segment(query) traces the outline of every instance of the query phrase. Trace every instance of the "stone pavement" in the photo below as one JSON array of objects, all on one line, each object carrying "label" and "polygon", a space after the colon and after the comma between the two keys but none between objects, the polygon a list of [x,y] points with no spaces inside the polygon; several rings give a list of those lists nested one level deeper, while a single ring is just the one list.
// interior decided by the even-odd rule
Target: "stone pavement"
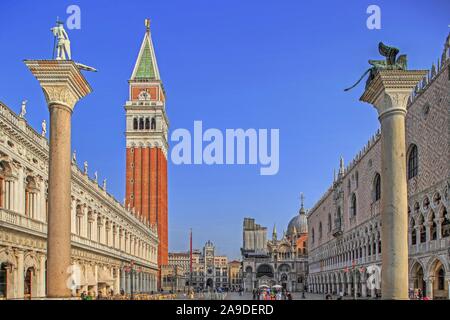
[{"label": "stone pavement", "polygon": [[[305,293],[305,299],[302,299],[302,294],[299,292],[294,292],[293,294],[292,292],[293,300],[325,300],[325,296],[321,294],[317,294]],[[226,300],[252,300],[252,294],[250,293],[244,293],[241,297],[238,293],[232,292],[231,292],[227,294]],[[335,296],[334,299],[336,298]]]}]

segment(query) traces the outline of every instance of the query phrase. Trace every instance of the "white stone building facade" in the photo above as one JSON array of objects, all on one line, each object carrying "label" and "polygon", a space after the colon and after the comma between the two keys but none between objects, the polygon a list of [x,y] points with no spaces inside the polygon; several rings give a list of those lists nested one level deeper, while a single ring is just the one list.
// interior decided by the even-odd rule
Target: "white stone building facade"
[{"label": "white stone building facade", "polygon": [[[450,35],[446,40],[443,52],[437,64],[433,64],[429,73],[413,92],[409,101],[406,119],[406,136],[408,192],[409,250],[409,286],[411,291],[420,292],[431,298],[438,299],[450,298],[450,202],[449,198],[450,172]],[[374,297],[380,293],[379,286],[382,247],[381,234],[380,201],[382,196],[381,185],[381,146],[380,137],[377,133],[346,168],[341,160],[339,172],[332,185],[311,210],[308,217],[309,239],[309,291],[315,293],[344,293],[349,296]]]},{"label": "white stone building facade", "polygon": [[[0,298],[13,299],[46,297],[46,248],[47,226],[48,142],[44,134],[40,134],[27,124],[26,119],[18,116],[5,105],[0,102]],[[131,292],[149,292],[157,290],[157,274],[158,238],[156,228],[127,209],[106,192],[106,184],[99,186],[96,180],[89,177],[85,170],[80,170],[73,158],[72,169],[72,201],[71,212],[72,244],[72,270],[68,270],[68,285],[74,289],[73,294],[79,294],[84,291],[108,293]]]}]

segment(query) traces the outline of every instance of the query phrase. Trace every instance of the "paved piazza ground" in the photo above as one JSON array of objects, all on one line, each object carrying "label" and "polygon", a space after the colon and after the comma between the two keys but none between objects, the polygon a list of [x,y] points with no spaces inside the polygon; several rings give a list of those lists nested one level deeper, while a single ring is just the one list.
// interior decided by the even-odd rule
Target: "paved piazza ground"
[{"label": "paved piazza ground", "polygon": [[[232,292],[227,294],[226,300],[252,300],[252,294],[250,293],[246,293],[245,292],[243,296],[241,296],[237,293]],[[305,295],[306,299],[311,300],[325,300],[325,299],[324,295],[320,294],[311,294],[305,293]],[[303,294],[299,293],[295,292],[296,293],[292,293],[293,297],[293,300],[304,300],[301,298]]]},{"label": "paved piazza ground", "polygon": [[[292,293],[293,297],[293,300],[325,300],[325,295],[321,294],[319,294],[305,293],[305,299],[302,299],[302,294],[298,292],[293,292],[295,293]],[[250,293],[244,293],[241,297],[239,294],[234,292],[232,292],[224,294],[224,299],[222,300],[252,300],[252,294]],[[196,297],[196,300],[209,300],[212,298],[206,294],[206,295],[198,297]],[[344,297],[345,300],[350,300],[353,298],[349,297]],[[180,299],[184,300],[185,299],[183,296],[179,297],[177,298]],[[337,296],[333,296],[333,300],[337,300]],[[221,300],[223,299],[217,298],[215,299],[217,300]],[[362,299],[364,298],[360,298],[358,299]]]}]

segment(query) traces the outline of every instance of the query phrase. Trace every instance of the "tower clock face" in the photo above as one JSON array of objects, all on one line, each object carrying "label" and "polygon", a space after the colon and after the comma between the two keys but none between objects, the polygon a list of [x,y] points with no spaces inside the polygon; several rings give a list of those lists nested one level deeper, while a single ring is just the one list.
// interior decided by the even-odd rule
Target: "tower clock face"
[{"label": "tower clock face", "polygon": [[140,87],[135,86],[137,87],[132,87],[131,92],[131,99],[134,100],[141,100],[139,101],[146,100],[157,100],[158,94],[158,88],[156,87]]}]

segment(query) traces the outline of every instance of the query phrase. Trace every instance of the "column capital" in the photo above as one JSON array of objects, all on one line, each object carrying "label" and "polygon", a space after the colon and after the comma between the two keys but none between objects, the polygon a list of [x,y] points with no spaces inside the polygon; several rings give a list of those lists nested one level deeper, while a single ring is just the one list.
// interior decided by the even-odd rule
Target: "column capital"
[{"label": "column capital", "polygon": [[39,82],[43,91],[49,108],[54,107],[52,106],[67,107],[71,113],[75,105],[80,99],[92,92],[92,89],[82,74],[78,66],[74,61],[68,60],[24,60],[24,62],[29,69]]},{"label": "column capital", "polygon": [[380,118],[389,113],[394,112],[399,112],[406,113],[406,108],[409,97],[412,91],[423,77],[427,74],[427,70],[378,70],[363,94],[360,98],[360,101],[366,102],[372,104],[377,110]]}]

